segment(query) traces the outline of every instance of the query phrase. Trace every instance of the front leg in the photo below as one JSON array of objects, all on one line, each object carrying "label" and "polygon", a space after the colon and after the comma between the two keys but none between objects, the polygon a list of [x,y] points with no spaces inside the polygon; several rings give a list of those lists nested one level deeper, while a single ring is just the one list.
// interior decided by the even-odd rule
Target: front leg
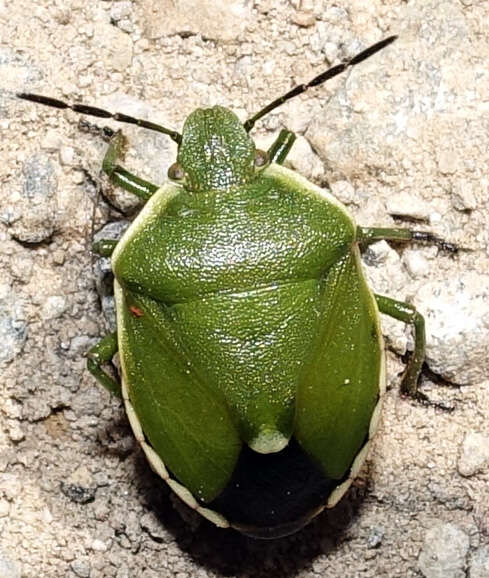
[{"label": "front leg", "polygon": [[283,164],[293,144],[296,139],[296,136],[293,132],[283,129],[277,138],[270,147],[268,151],[268,155],[271,163],[275,163],[281,165]]},{"label": "front leg", "polygon": [[143,201],[147,201],[158,189],[159,187],[131,173],[117,163],[117,159],[122,156],[124,144],[124,138],[121,131],[116,131],[110,139],[107,151],[103,160],[102,169],[108,176],[113,183],[134,194]]}]

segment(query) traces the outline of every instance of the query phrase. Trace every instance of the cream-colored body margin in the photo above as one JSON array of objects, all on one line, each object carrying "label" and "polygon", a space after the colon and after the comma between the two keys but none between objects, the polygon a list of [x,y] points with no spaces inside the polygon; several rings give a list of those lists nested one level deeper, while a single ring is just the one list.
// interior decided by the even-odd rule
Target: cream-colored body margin
[{"label": "cream-colored body margin", "polygon": [[171,478],[167,470],[163,461],[146,440],[142,427],[134,408],[130,400],[125,377],[126,373],[124,365],[123,344],[124,340],[123,317],[122,311],[124,306],[123,299],[123,290],[116,280],[114,284],[117,314],[118,338],[122,373],[121,377],[122,395],[128,419],[136,439],[142,448],[151,467],[169,486],[178,496],[183,502],[219,527],[225,528],[230,526],[229,522],[220,514],[212,510],[201,506],[187,488],[175,480]]},{"label": "cream-colored body margin", "polygon": [[[123,291],[116,279],[114,286],[116,304],[119,348],[122,373],[122,394],[128,419],[136,439],[141,446],[153,470],[162,478],[184,503],[217,526],[223,528],[232,526],[221,514],[210,509],[202,507],[188,489],[170,477],[163,461],[148,443],[129,397],[125,376],[124,359]],[[306,519],[304,525],[326,508],[333,508],[345,494],[361,469],[370,449],[371,441],[377,430],[381,413],[382,403],[386,388],[384,343],[380,326],[380,314],[373,294],[372,301],[377,314],[377,326],[380,348],[382,352],[379,376],[379,398],[371,417],[368,439],[353,461],[348,478],[333,490],[326,503],[315,510]],[[171,198],[182,191],[180,186],[169,183],[157,190],[149,200],[118,243],[112,257],[113,262],[125,246],[155,213],[159,213]],[[338,208],[354,223],[353,219],[344,205],[337,200],[331,193],[315,185],[297,173],[277,164],[273,164],[265,169],[267,176],[274,176],[287,181],[290,186],[298,185],[300,189],[310,191]],[[353,250],[361,275],[360,253],[357,246]]]},{"label": "cream-colored body margin", "polygon": [[116,261],[119,255],[125,247],[138,232],[143,229],[147,221],[151,219],[156,214],[160,213],[170,199],[177,195],[183,190],[181,186],[171,183],[167,183],[157,190],[150,198],[117,244],[111,258],[112,264]]},{"label": "cream-colored body margin", "polygon": [[301,190],[311,192],[318,196],[342,211],[348,219],[354,223],[354,219],[345,206],[328,191],[312,183],[304,177],[293,171],[280,165],[273,163],[266,168],[264,174],[271,177],[276,176],[287,181],[291,186],[298,185]]},{"label": "cream-colored body margin", "polygon": [[[379,371],[379,397],[376,405],[372,413],[369,428],[368,439],[355,458],[350,469],[350,473],[347,479],[332,491],[325,507],[329,509],[335,506],[345,494],[360,471],[368,455],[371,446],[371,442],[378,428],[384,396],[386,391],[385,347],[380,324],[380,315],[375,298],[371,293],[372,302],[376,312],[376,319],[377,333],[379,340],[379,346],[381,353],[381,361]],[[360,252],[358,246],[354,246],[353,251],[359,270],[359,274],[363,274],[360,256]]]}]

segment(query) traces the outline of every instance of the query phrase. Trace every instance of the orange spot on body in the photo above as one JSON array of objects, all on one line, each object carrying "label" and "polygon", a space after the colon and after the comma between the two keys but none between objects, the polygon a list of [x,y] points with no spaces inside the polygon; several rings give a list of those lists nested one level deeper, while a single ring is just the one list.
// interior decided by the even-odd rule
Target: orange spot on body
[{"label": "orange spot on body", "polygon": [[143,316],[143,311],[139,308],[133,305],[132,304],[129,308],[130,311],[132,315],[136,317],[140,317]]}]

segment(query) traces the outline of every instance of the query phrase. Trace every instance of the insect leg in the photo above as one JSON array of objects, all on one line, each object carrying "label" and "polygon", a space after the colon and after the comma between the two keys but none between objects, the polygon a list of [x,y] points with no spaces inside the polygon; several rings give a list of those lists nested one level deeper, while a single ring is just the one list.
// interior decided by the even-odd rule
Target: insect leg
[{"label": "insect leg", "polygon": [[401,383],[401,393],[414,398],[425,403],[429,402],[427,397],[418,390],[418,382],[425,356],[425,324],[424,317],[417,311],[415,307],[407,303],[395,300],[388,297],[375,294],[375,298],[380,312],[412,326],[413,328],[415,345],[414,350],[409,359],[406,366],[406,370]]},{"label": "insect leg", "polygon": [[286,157],[290,150],[296,138],[295,134],[293,132],[283,129],[277,138],[270,147],[268,151],[268,155],[271,162],[281,165],[285,161]]},{"label": "insect leg", "polygon": [[361,244],[366,245],[381,240],[400,242],[420,242],[430,244],[434,244],[444,251],[452,253],[457,253],[460,248],[456,245],[446,241],[435,235],[430,232],[422,231],[418,231],[402,228],[381,228],[357,227],[357,241]]},{"label": "insect leg", "polygon": [[110,363],[113,357],[118,352],[117,331],[107,335],[87,352],[87,368],[97,380],[102,385],[111,393],[121,397],[121,383],[115,379],[102,369],[102,365]]},{"label": "insect leg", "polygon": [[124,138],[121,131],[116,131],[109,141],[109,146],[103,160],[102,169],[109,177],[113,183],[134,194],[146,202],[159,187],[131,173],[117,163],[117,159],[122,156],[124,144]]},{"label": "insect leg", "polygon": [[96,241],[92,244],[92,251],[97,254],[103,257],[111,257],[112,254],[119,240],[109,239],[101,239]]},{"label": "insect leg", "polygon": [[434,407],[449,412],[453,411],[453,406],[440,402],[434,402],[427,396],[418,389],[418,383],[425,358],[425,324],[424,317],[417,311],[415,307],[407,303],[395,300],[391,298],[374,294],[380,312],[412,326],[414,335],[415,346],[406,365],[406,369],[401,382],[401,393],[412,398],[425,405]]}]

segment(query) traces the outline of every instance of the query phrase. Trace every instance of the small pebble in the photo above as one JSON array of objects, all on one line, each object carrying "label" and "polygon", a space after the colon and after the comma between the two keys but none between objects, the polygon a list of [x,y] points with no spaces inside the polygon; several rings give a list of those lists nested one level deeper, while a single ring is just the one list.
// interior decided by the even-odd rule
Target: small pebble
[{"label": "small pebble", "polygon": [[71,174],[72,181],[74,184],[78,184],[78,185],[83,183],[85,179],[85,176],[83,172],[79,170],[73,170]]},{"label": "small pebble", "polygon": [[468,432],[463,441],[457,464],[458,472],[465,477],[469,477],[481,471],[489,465],[489,438],[482,434],[474,432]]},{"label": "small pebble", "polygon": [[61,491],[73,502],[81,504],[92,502],[95,498],[97,487],[91,474],[86,467],[81,466],[70,475],[67,480],[61,483]]},{"label": "small pebble", "polygon": [[455,151],[451,150],[440,150],[438,153],[438,166],[440,173],[445,174],[455,174],[458,169],[458,157]]},{"label": "small pebble", "polygon": [[50,129],[43,138],[41,142],[41,147],[45,150],[50,151],[54,151],[58,150],[62,142],[62,139],[58,130]]},{"label": "small pebble", "polygon": [[25,438],[25,436],[24,432],[18,423],[14,422],[12,422],[8,429],[8,435],[11,441],[15,443],[17,443],[21,441]]},{"label": "small pebble", "polygon": [[73,148],[68,146],[61,146],[59,156],[61,164],[67,166],[72,166],[73,165],[75,156],[75,152]]},{"label": "small pebble", "polygon": [[65,252],[62,250],[56,250],[52,252],[51,257],[55,265],[63,265],[65,261]]},{"label": "small pebble", "polygon": [[105,552],[109,549],[107,543],[99,539],[94,539],[91,544],[91,549],[98,552]]},{"label": "small pebble", "polygon": [[394,194],[386,201],[387,208],[387,212],[391,215],[403,217],[408,217],[423,221],[429,221],[432,210],[427,202],[412,195],[406,196],[404,192],[399,194]]},{"label": "small pebble", "polygon": [[339,180],[334,182],[330,184],[332,194],[340,201],[345,204],[350,204],[354,201],[355,197],[355,190],[353,186],[347,181],[343,180]]},{"label": "small pebble", "polygon": [[47,298],[42,308],[41,314],[42,318],[46,320],[60,317],[67,309],[67,302],[66,298],[62,296],[55,295]]},{"label": "small pebble", "polygon": [[425,258],[419,251],[412,250],[408,250],[404,252],[403,259],[407,270],[410,276],[414,279],[421,277],[425,277],[429,271],[430,267],[429,263]]},{"label": "small pebble", "polygon": [[466,557],[469,549],[469,537],[457,526],[451,523],[447,523],[430,528],[426,533],[425,540],[419,558],[419,567],[422,573],[425,578],[465,578]]},{"label": "small pebble", "polygon": [[372,549],[379,548],[382,542],[384,535],[384,529],[381,527],[373,527],[367,541],[367,548]]},{"label": "small pebble", "polygon": [[452,204],[456,210],[462,211],[475,210],[477,207],[477,201],[475,196],[473,190],[472,182],[465,180],[457,181],[454,187],[452,195]]},{"label": "small pebble", "polygon": [[8,501],[4,499],[0,499],[0,518],[6,517],[9,515],[10,509],[10,505]]},{"label": "small pebble", "polygon": [[88,563],[82,560],[75,560],[70,564],[71,568],[77,577],[82,578],[90,578],[90,567]]},{"label": "small pebble", "polygon": [[316,23],[315,15],[309,12],[299,11],[292,16],[291,21],[298,26],[306,28],[311,27]]},{"label": "small pebble", "polygon": [[371,266],[378,266],[386,262],[390,254],[393,250],[386,241],[383,240],[370,244],[364,254],[364,259],[367,264]]}]

